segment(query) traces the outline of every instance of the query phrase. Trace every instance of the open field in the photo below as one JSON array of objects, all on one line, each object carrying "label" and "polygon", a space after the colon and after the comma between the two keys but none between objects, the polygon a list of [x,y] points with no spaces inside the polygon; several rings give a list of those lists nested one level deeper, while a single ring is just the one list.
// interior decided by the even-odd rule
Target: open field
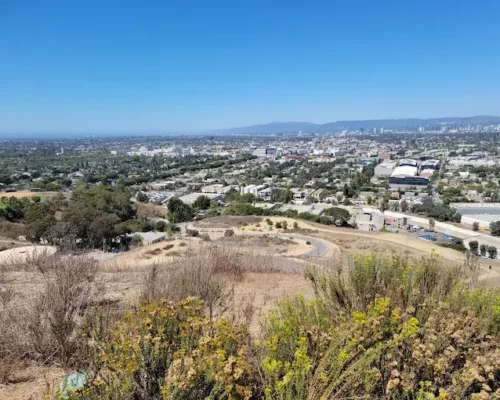
[{"label": "open field", "polygon": [[58,194],[60,192],[48,191],[37,192],[25,191],[19,191],[17,192],[0,192],[0,197],[6,197],[25,198],[29,198],[38,196],[39,197],[43,198],[52,197]]}]

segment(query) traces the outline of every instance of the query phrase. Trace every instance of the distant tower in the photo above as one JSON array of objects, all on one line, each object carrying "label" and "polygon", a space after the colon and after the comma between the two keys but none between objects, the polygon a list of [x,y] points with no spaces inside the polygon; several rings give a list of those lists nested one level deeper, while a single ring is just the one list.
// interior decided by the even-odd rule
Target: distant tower
[{"label": "distant tower", "polygon": [[384,133],[384,129],[382,126],[380,129],[380,133],[383,134]]},{"label": "distant tower", "polygon": [[64,154],[64,149],[65,148],[61,147],[61,152],[60,153],[61,155]]}]

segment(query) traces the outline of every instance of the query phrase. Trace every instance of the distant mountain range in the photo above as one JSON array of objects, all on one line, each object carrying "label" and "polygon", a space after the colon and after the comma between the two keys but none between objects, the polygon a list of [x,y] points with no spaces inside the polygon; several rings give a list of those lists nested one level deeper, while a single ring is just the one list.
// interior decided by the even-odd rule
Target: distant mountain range
[{"label": "distant mountain range", "polygon": [[392,130],[417,130],[422,127],[428,130],[439,129],[443,125],[450,127],[465,127],[467,126],[500,124],[500,117],[494,116],[473,116],[471,117],[450,117],[423,119],[416,118],[344,121],[339,121],[322,124],[317,124],[309,122],[273,122],[266,124],[254,125],[245,127],[241,127],[222,129],[212,131],[213,133],[228,134],[259,134],[295,133],[299,131],[308,132],[337,132],[345,129],[350,130],[358,130],[363,129],[367,131],[371,131],[375,128],[382,128]]}]

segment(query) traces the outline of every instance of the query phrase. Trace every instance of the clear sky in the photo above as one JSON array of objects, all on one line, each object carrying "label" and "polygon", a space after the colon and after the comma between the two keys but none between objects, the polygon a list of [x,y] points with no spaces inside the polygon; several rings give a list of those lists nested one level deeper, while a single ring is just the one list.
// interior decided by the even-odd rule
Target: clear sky
[{"label": "clear sky", "polygon": [[0,137],[8,133],[145,133],[212,129],[278,121],[306,121],[322,123],[338,120],[413,117],[465,116],[481,114],[500,115],[500,0],[360,0],[288,1],[268,0],[136,1],[84,0],[80,1],[0,0]]}]

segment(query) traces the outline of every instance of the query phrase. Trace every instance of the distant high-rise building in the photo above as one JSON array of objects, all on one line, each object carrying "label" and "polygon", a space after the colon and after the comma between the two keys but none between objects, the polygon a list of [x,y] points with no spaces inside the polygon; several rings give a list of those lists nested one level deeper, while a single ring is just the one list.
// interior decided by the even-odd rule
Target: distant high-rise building
[{"label": "distant high-rise building", "polygon": [[418,132],[423,133],[425,131],[424,127],[419,127],[418,130]]},{"label": "distant high-rise building", "polygon": [[383,134],[384,133],[384,129],[382,126],[380,129],[380,133]]},{"label": "distant high-rise building", "polygon": [[377,128],[373,128],[373,133],[376,134],[377,132]]}]

